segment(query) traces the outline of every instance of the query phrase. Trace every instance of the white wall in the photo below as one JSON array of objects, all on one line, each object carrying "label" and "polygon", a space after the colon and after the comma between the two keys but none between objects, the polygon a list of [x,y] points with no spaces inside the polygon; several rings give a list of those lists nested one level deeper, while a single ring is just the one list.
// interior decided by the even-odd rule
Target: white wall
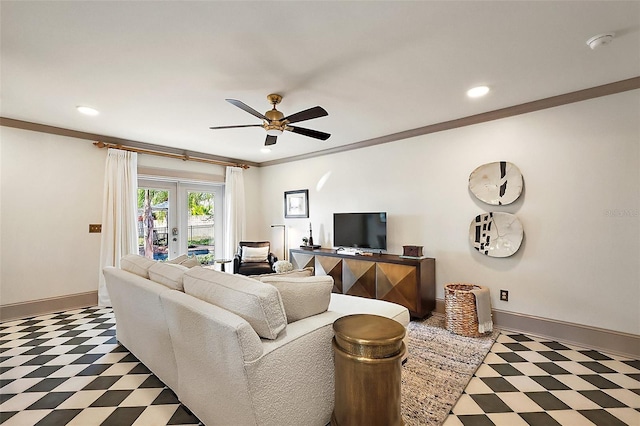
[{"label": "white wall", "polygon": [[[262,199],[262,192],[269,187],[269,182],[263,182],[262,177],[261,168],[257,167],[251,167],[243,172],[243,177],[245,185],[245,198],[247,214],[247,218],[245,232],[245,240],[254,241],[263,239],[270,240],[270,233],[266,233],[262,228],[264,228],[262,220],[262,209],[261,205]],[[267,223],[268,232],[271,230],[270,225],[274,223]]]},{"label": "white wall", "polygon": [[104,166],[106,151],[95,148],[89,141],[4,127],[0,127],[1,206],[0,305],[9,304],[87,292],[97,290],[100,243],[100,234],[88,234],[89,223],[101,223]]},{"label": "white wall", "polygon": [[[88,234],[89,223],[101,223],[104,179],[104,167],[107,150],[94,147],[91,141],[5,127],[0,127],[0,305],[32,301],[93,291],[98,289],[100,234]],[[138,155],[138,166],[176,170],[196,174],[218,175],[223,181],[225,172],[224,167],[146,155]]]},{"label": "white wall", "polygon": [[[388,252],[401,253],[405,244],[423,245],[426,255],[436,258],[437,282],[436,297],[444,298],[444,284],[451,282],[470,282],[490,287],[494,307],[502,310],[626,332],[640,334],[640,129],[637,123],[640,112],[640,90],[629,92],[477,125],[343,153],[262,168],[260,172],[260,199],[248,198],[249,222],[257,224],[263,238],[271,237],[270,224],[286,222],[289,232],[289,247],[297,246],[308,232],[309,221],[313,224],[314,240],[326,247],[332,246],[332,213],[337,212],[366,211],[388,211]],[[476,215],[488,211],[504,211],[516,214],[524,226],[525,239],[519,251],[510,258],[488,258],[472,249],[468,240],[468,225]],[[508,206],[492,207],[477,200],[468,190],[468,176],[478,165],[499,160],[511,161],[521,169],[525,182],[524,193],[516,203]],[[309,188],[310,219],[283,219],[283,191]],[[498,301],[499,289],[509,290],[510,302]]]},{"label": "white wall", "polygon": [[[640,113],[640,94],[638,90],[520,116],[359,150],[263,168],[253,167],[245,172],[248,239],[276,239],[272,224],[287,223],[290,247],[297,246],[308,231],[309,221],[313,223],[315,241],[325,246],[332,246],[332,213],[340,211],[388,211],[389,253],[400,253],[404,244],[424,245],[425,254],[437,259],[437,298],[443,298],[443,285],[449,282],[474,282],[491,288],[494,308],[625,332],[640,334],[640,129],[636,120]],[[88,224],[101,222],[103,175],[106,150],[95,149],[89,141],[21,130],[0,126],[0,305],[96,291],[100,234],[88,234]],[[521,169],[525,180],[525,194],[513,205],[492,209],[516,213],[525,227],[525,240],[518,254],[504,260],[485,257],[471,248],[468,239],[468,226],[473,217],[492,208],[472,197],[467,188],[468,174],[480,164],[501,160],[511,161]],[[310,219],[283,219],[283,191],[308,188],[310,193]],[[219,170],[176,160],[170,164],[144,160],[146,165],[218,174]],[[497,301],[499,288],[510,290],[510,302]]]}]

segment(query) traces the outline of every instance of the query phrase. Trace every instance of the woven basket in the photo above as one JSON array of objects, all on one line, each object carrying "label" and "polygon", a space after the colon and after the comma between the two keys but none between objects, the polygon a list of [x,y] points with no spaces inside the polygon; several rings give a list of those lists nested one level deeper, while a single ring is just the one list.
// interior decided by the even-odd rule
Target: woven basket
[{"label": "woven basket", "polygon": [[445,285],[445,300],[446,326],[447,330],[456,334],[468,337],[477,337],[485,335],[478,332],[478,321],[476,307],[475,297],[471,290],[484,287],[472,284],[454,283]]}]

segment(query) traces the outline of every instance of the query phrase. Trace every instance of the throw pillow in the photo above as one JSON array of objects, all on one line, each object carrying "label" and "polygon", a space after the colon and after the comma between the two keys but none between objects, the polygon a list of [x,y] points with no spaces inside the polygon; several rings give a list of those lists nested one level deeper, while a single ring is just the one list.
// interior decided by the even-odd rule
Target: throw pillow
[{"label": "throw pillow", "polygon": [[162,262],[157,262],[148,269],[149,279],[153,281],[179,291],[184,291],[183,282],[183,274],[190,269],[185,266]]},{"label": "throw pillow", "polygon": [[193,256],[188,258],[180,263],[181,266],[184,266],[188,268],[192,268],[197,266],[201,266],[200,262],[199,261],[195,255]]},{"label": "throw pillow", "polygon": [[273,270],[277,273],[283,273],[293,271],[293,266],[289,261],[283,260],[279,260],[281,261],[276,261],[273,265]]},{"label": "throw pillow", "polygon": [[185,272],[183,280],[185,293],[232,312],[246,320],[261,338],[275,339],[281,331],[285,329],[287,322],[285,312],[280,295],[275,287],[241,275],[225,273],[206,268],[194,268]]},{"label": "throw pillow", "polygon": [[317,276],[300,278],[294,277],[273,275],[260,278],[260,281],[270,284],[277,288],[282,299],[288,323],[294,322],[327,311],[331,297],[331,294],[334,282],[332,277],[328,276]]},{"label": "throw pillow", "polygon": [[259,279],[263,277],[274,276],[283,277],[281,276],[292,277],[310,277],[314,275],[314,267],[307,267],[307,268],[295,270],[287,272],[281,273],[274,273],[254,275],[250,275],[249,278]]},{"label": "throw pillow", "polygon": [[153,265],[157,263],[153,260],[147,258],[136,254],[130,254],[125,256],[121,259],[120,264],[121,269],[135,274],[147,279],[149,278],[148,269]]},{"label": "throw pillow", "polygon": [[266,262],[268,257],[269,251],[269,246],[263,247],[254,247],[242,246],[242,262],[252,263],[259,262]]},{"label": "throw pillow", "polygon": [[190,257],[186,254],[184,254],[179,256],[174,259],[165,261],[165,263],[172,264],[177,264],[190,268],[201,265],[196,256],[195,255]]},{"label": "throw pillow", "polygon": [[179,264],[188,259],[188,255],[184,254],[170,260],[165,261],[167,262],[165,263],[175,264]]}]

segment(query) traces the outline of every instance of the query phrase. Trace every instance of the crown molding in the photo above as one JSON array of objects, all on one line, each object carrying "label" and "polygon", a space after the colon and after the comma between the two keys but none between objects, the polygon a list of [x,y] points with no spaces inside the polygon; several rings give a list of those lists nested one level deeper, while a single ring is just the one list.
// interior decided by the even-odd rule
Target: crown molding
[{"label": "crown molding", "polygon": [[306,154],[258,163],[262,167],[275,165],[359,149],[424,135],[473,125],[529,113],[564,105],[633,90],[640,88],[640,76],[624,80],[538,100],[470,116],[425,126],[359,142]]},{"label": "crown molding", "polygon": [[0,126],[12,127],[22,129],[107,143],[127,146],[144,150],[156,151],[188,157],[198,157],[222,162],[239,163],[257,167],[264,167],[334,154],[373,146],[433,133],[449,130],[506,118],[592,99],[633,90],[640,89],[640,76],[542,99],[517,105],[408,130],[328,149],[300,155],[258,163],[239,159],[218,156],[175,148],[84,132],[3,117],[0,117]]},{"label": "crown molding", "polygon": [[169,147],[143,142],[135,141],[119,138],[63,128],[31,122],[13,119],[5,117],[0,117],[0,126],[9,127],[38,132],[81,139],[113,145],[120,145],[140,150],[159,152],[171,155],[179,156],[185,159],[194,158],[199,158],[216,162],[242,164],[257,167],[258,163],[193,151]]}]

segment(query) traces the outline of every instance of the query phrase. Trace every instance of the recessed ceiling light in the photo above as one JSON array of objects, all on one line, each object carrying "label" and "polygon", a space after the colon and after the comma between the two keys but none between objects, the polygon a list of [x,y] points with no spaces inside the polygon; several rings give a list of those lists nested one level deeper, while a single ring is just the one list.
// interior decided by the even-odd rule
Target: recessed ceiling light
[{"label": "recessed ceiling light", "polygon": [[467,96],[473,98],[481,97],[485,95],[490,91],[489,87],[485,86],[479,86],[472,88],[467,91]]},{"label": "recessed ceiling light", "polygon": [[615,35],[615,33],[606,33],[602,34],[599,34],[590,38],[586,43],[592,50],[604,45],[606,45],[612,42]]},{"label": "recessed ceiling light", "polygon": [[268,148],[264,147],[266,148],[262,148],[261,147],[260,152],[264,153],[268,153],[272,151],[270,150],[272,149]]},{"label": "recessed ceiling light", "polygon": [[79,112],[86,115],[94,116],[99,114],[99,111],[93,108],[84,106],[77,106],[76,108],[78,111]]}]

